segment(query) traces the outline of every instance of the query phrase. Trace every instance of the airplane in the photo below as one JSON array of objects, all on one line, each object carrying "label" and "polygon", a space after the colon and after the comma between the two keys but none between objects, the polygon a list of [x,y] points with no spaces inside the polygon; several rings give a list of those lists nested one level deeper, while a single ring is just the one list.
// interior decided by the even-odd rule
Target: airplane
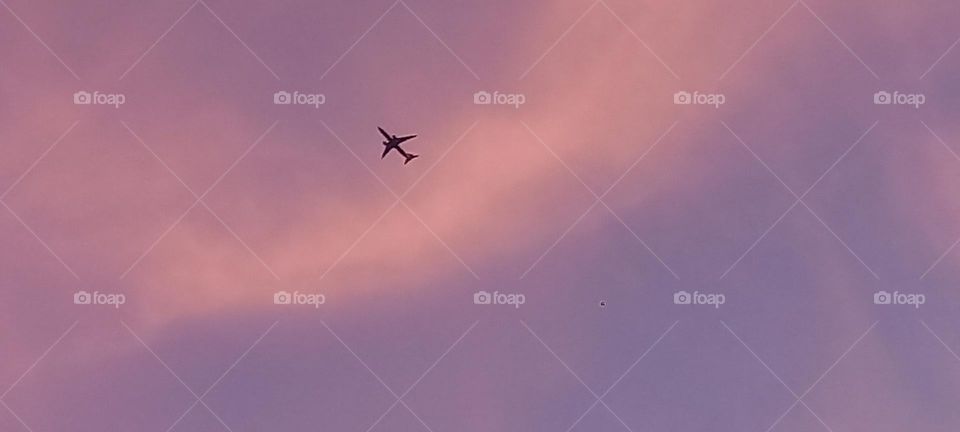
[{"label": "airplane", "polygon": [[395,135],[390,135],[383,128],[378,127],[379,132],[388,140],[382,143],[385,147],[381,157],[382,160],[391,150],[397,150],[405,159],[404,166],[413,159],[418,157],[420,155],[405,152],[400,146],[400,144],[408,140],[415,138],[418,135],[413,135],[398,137]]}]

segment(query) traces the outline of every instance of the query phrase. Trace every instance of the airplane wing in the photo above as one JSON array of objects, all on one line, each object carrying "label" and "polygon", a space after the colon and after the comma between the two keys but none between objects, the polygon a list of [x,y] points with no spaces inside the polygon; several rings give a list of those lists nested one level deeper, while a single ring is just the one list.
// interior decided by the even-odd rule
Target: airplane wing
[{"label": "airplane wing", "polygon": [[388,140],[392,139],[391,138],[391,136],[385,131],[382,128],[378,127],[379,132]]},{"label": "airplane wing", "polygon": [[398,139],[398,143],[401,143],[416,137],[418,135],[411,135],[409,136],[399,137]]},{"label": "airplane wing", "polygon": [[383,159],[389,152],[393,147],[386,146],[382,154],[381,159]]}]

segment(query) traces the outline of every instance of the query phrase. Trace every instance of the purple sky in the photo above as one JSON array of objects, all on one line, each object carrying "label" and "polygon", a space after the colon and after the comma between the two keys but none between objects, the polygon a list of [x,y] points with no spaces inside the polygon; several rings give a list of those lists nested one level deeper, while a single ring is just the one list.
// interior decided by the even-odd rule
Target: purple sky
[{"label": "purple sky", "polygon": [[[960,295],[960,250],[953,251],[960,237],[960,107],[959,9],[950,1],[888,2],[805,0],[707,2],[366,0],[360,1],[0,1],[0,431],[416,431],[953,431],[960,427]],[[406,166],[395,153],[382,160],[378,125],[395,134],[419,134],[403,147],[422,156]],[[321,106],[273,104],[277,91],[324,94]],[[525,295],[523,306],[473,304],[477,291]],[[325,295],[322,306],[273,304],[277,291]],[[725,295],[722,306],[673,304],[675,292]],[[521,106],[474,104],[477,91],[524,95]],[[877,292],[925,295],[923,306],[874,304]],[[125,96],[122,106],[74,104],[77,91]],[[125,295],[124,305],[74,304],[79,291]],[[676,92],[723,95],[722,106],[674,104]],[[873,103],[878,91],[925,97],[923,106]]]}]

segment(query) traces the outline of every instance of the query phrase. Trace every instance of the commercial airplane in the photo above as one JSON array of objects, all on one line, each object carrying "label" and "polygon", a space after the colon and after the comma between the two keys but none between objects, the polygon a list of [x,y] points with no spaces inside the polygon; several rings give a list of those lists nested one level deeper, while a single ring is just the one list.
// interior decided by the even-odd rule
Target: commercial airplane
[{"label": "commercial airplane", "polygon": [[388,140],[383,142],[385,148],[382,154],[381,158],[384,158],[390,151],[394,149],[402,155],[405,159],[404,166],[413,159],[420,155],[405,152],[400,146],[401,143],[416,137],[416,135],[412,135],[399,137],[389,134],[382,128],[378,127],[379,132]]}]

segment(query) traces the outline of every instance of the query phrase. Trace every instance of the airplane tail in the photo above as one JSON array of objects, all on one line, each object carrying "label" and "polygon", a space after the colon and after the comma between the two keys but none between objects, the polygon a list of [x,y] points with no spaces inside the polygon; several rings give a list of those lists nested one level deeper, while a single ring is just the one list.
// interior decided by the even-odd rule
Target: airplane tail
[{"label": "airplane tail", "polygon": [[420,155],[410,153],[405,156],[406,160],[405,159],[404,165],[405,165],[411,161],[413,159],[418,157]]}]

